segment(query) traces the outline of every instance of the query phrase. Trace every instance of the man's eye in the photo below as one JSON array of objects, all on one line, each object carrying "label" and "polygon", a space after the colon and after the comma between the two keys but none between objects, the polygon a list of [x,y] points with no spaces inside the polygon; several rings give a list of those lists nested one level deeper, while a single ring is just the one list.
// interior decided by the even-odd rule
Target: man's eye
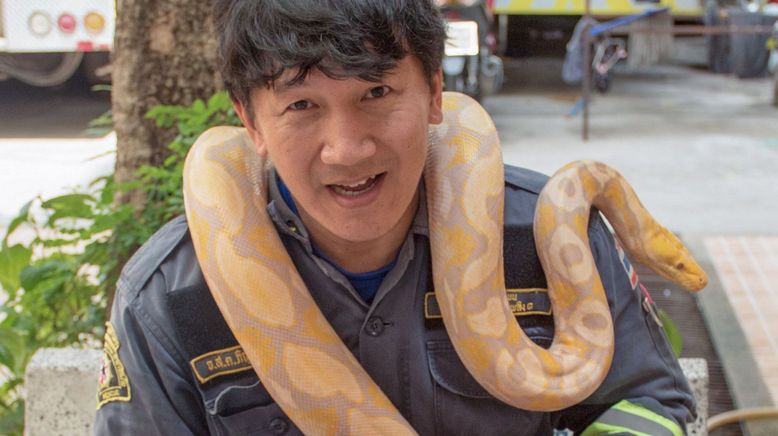
[{"label": "man's eye", "polygon": [[384,86],[379,86],[371,88],[368,92],[367,97],[369,99],[379,98],[384,96],[388,94],[390,92],[390,88],[388,86],[382,85]]},{"label": "man's eye", "polygon": [[311,107],[311,103],[309,101],[305,100],[300,100],[293,103],[288,106],[288,109],[295,111],[299,111],[307,109]]}]

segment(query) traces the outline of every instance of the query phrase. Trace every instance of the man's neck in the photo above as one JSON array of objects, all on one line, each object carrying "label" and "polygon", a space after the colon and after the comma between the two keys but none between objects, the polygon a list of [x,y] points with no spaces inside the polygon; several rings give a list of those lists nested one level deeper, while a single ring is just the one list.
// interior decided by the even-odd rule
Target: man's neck
[{"label": "man's neck", "polygon": [[375,239],[364,241],[349,241],[339,238],[321,226],[301,208],[299,210],[301,218],[312,240],[319,250],[343,269],[353,273],[357,273],[373,271],[388,265],[393,261],[406,238],[416,214],[419,194],[417,192],[407,209],[398,222],[389,232]]}]

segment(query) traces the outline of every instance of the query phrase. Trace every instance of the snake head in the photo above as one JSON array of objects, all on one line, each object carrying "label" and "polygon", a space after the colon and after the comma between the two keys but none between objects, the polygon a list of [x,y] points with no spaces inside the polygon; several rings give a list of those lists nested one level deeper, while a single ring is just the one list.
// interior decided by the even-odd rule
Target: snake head
[{"label": "snake head", "polygon": [[687,250],[686,260],[680,260],[672,267],[677,271],[676,275],[681,278],[677,282],[679,285],[692,292],[696,292],[704,288],[708,282],[708,278],[706,273],[701,267],[691,256]]},{"label": "snake head", "polygon": [[656,272],[667,279],[672,281],[690,291],[695,292],[700,290],[708,284],[708,278],[705,272],[682,242],[669,230],[662,228],[660,232],[649,240],[652,262],[648,264]]}]

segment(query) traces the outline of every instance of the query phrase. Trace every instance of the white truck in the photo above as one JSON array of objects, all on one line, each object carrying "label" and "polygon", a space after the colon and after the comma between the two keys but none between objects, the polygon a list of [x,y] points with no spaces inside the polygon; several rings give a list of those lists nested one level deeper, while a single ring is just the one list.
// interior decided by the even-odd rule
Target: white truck
[{"label": "white truck", "polygon": [[115,16],[114,0],[0,0],[0,80],[11,78],[36,86],[57,86],[68,80],[83,62],[86,75],[95,77],[96,69],[107,62],[113,43]]}]

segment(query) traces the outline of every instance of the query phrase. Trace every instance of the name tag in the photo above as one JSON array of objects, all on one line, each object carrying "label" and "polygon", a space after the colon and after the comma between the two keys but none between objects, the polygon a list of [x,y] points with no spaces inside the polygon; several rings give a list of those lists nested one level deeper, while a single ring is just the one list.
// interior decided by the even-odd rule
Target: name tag
[{"label": "name tag", "polygon": [[[510,289],[506,290],[506,296],[511,310],[514,316],[545,315],[552,315],[552,309],[547,289],[539,288],[527,288],[525,289]],[[440,308],[434,292],[429,292],[425,294],[425,319],[441,319],[442,317]]]},{"label": "name tag", "polygon": [[196,377],[201,384],[205,383],[214,378],[221,376],[253,369],[242,347],[238,346],[234,346],[229,348],[213,351],[192,359],[190,363],[195,373]]}]

